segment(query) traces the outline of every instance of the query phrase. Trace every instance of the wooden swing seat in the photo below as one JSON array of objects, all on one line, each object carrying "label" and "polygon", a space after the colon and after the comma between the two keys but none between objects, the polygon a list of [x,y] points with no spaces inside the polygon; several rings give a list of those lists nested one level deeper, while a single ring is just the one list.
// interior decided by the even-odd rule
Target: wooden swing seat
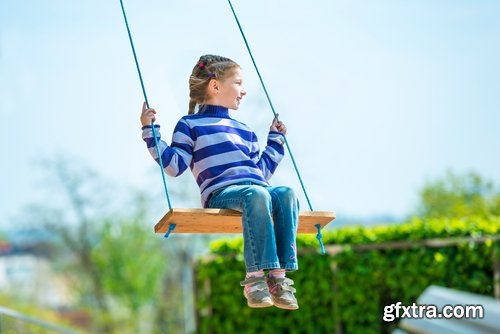
[{"label": "wooden swing seat", "polygon": [[[155,226],[155,233],[167,233],[171,224],[176,224],[175,228],[171,233],[242,233],[241,212],[233,210],[223,209],[185,209],[173,208],[168,211]],[[299,215],[299,220],[298,233],[307,234],[317,233],[318,231],[315,225],[320,224],[321,229],[336,218],[335,212],[326,211],[302,211]]]}]

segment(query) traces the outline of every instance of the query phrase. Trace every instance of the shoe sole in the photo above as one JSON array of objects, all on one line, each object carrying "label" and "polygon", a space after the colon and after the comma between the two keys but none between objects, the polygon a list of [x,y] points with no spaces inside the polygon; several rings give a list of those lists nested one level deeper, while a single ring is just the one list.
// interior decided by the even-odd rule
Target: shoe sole
[{"label": "shoe sole", "polygon": [[263,308],[275,306],[271,298],[267,297],[268,299],[268,300],[260,302],[261,303],[250,303],[250,301],[249,301],[246,293],[244,293],[244,295],[247,300],[247,305],[251,308]]},{"label": "shoe sole", "polygon": [[299,306],[296,304],[283,304],[277,303],[273,298],[273,303],[275,307],[282,309],[291,310],[295,310],[299,309]]},{"label": "shoe sole", "polygon": [[247,305],[251,308],[261,308],[272,307],[274,304],[271,302],[267,303],[251,304],[247,302]]},{"label": "shoe sole", "polygon": [[277,307],[277,308],[289,310],[295,310],[299,309],[298,305],[283,305],[275,304],[273,305]]}]

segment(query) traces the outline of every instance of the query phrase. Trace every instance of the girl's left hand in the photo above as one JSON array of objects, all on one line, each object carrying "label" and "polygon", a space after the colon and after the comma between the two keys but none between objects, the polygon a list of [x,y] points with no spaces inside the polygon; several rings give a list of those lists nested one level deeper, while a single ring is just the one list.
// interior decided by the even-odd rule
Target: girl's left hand
[{"label": "girl's left hand", "polygon": [[284,135],[286,134],[287,130],[287,129],[284,123],[280,121],[277,120],[279,114],[276,114],[276,118],[274,118],[272,124],[270,128],[270,131],[274,131],[282,133]]}]

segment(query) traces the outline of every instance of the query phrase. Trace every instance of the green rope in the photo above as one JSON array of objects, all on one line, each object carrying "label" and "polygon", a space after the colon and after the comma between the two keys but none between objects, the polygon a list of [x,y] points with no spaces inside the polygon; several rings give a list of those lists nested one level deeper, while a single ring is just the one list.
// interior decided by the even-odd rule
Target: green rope
[{"label": "green rope", "polygon": [[164,238],[168,238],[173,230],[175,229],[176,225],[177,224],[170,224],[168,230],[164,236]]},{"label": "green rope", "polygon": [[[250,48],[240,23],[230,0],[228,0],[231,9],[251,59],[267,98],[274,116],[278,122],[277,114],[275,110],[259,70],[257,66]],[[143,94],[147,108],[149,108],[149,104],[141,72],[128,22],[124,6],[122,0],[120,0],[120,3],[127,31],[137,70]],[[163,163],[160,155],[158,141],[155,129],[154,121],[151,122],[152,131],[155,142],[155,147],[160,166],[163,184],[169,210],[173,209],[172,208],[165,175]],[[313,209],[306,190],[301,176],[285,135],[284,137],[285,143],[303,191],[309,207],[312,212]],[[320,231],[321,225],[316,225],[318,232],[317,237],[320,243],[323,255],[325,253]],[[166,239],[175,228],[175,224],[171,224],[165,236]]]},{"label": "green rope", "polygon": [[[258,76],[263,89],[274,116],[278,122],[277,115],[259,70],[257,66],[252,53],[249,45],[238,18],[230,0],[228,2],[244,42],[251,59]],[[299,171],[290,147],[286,138],[286,136],[284,136],[285,143],[298,178],[310,210],[313,211],[313,209],[303,181]],[[318,224],[316,226],[318,230],[317,238],[320,244],[321,248],[322,254],[325,254],[325,252],[320,231],[321,226]]]},{"label": "green rope", "polygon": [[317,233],[316,237],[320,245],[321,253],[321,254],[325,255],[325,250],[324,245],[322,239],[321,229],[321,225],[320,224],[316,224],[315,226],[317,229]]},{"label": "green rope", "polygon": [[[247,49],[264,91],[274,116],[278,122],[277,115],[265,85],[259,70],[257,66],[250,48],[242,28],[234,9],[230,0],[228,0],[230,7],[239,29]],[[306,190],[299,171],[293,155],[291,151],[290,147],[286,138],[286,136],[284,136],[286,146],[291,158],[294,167],[299,180],[310,210],[313,211],[313,209]]]},{"label": "green rope", "polygon": [[[127,31],[135,62],[141,85],[144,98],[147,108],[149,108],[149,104],[144,84],[137,57],[129,26],[127,18],[122,0],[120,0],[121,7]],[[173,209],[172,208],[169,194],[165,176],[163,163],[161,158],[159,149],[158,140],[155,129],[154,121],[152,121],[151,124],[152,131],[155,142],[155,147],[159,162],[160,166],[163,183],[165,193],[169,210]]]}]

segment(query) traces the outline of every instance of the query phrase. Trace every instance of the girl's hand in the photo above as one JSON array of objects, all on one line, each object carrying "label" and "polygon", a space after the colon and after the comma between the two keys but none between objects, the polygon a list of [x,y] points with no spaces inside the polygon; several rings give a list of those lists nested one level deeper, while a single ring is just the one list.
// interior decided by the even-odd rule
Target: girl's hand
[{"label": "girl's hand", "polygon": [[155,121],[155,117],[156,111],[152,108],[147,108],[146,102],[143,103],[143,104],[141,116],[140,118],[142,126],[151,125],[151,123]]},{"label": "girl's hand", "polygon": [[284,123],[280,121],[277,120],[277,118],[279,115],[280,114],[276,114],[276,116],[273,120],[272,124],[270,128],[270,131],[273,131],[283,133],[281,134],[285,135],[287,131],[287,129]]}]

